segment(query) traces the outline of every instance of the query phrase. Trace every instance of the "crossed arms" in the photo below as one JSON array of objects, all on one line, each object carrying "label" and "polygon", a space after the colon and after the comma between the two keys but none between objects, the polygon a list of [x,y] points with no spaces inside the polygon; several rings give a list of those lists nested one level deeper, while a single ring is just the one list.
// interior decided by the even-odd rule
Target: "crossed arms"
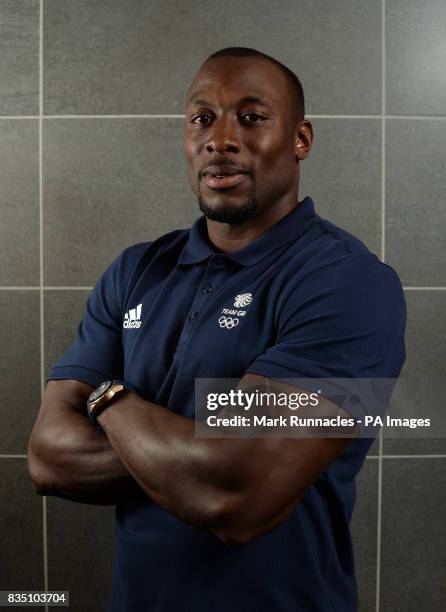
[{"label": "crossed arms", "polygon": [[[226,543],[232,545],[244,543],[272,530],[286,520],[306,490],[315,480],[352,442],[352,438],[195,438],[194,421],[143,399],[137,393],[126,391],[117,395],[97,419],[105,431],[97,431],[86,417],[85,402],[94,387],[74,380],[48,381],[28,446],[28,469],[35,491],[42,495],[52,495],[79,502],[94,504],[117,504],[136,494],[146,494],[156,503],[182,520],[212,533]],[[241,385],[255,385],[260,389],[265,381],[263,377],[248,373],[242,378]],[[327,401],[324,414],[348,416],[343,409]]]}]

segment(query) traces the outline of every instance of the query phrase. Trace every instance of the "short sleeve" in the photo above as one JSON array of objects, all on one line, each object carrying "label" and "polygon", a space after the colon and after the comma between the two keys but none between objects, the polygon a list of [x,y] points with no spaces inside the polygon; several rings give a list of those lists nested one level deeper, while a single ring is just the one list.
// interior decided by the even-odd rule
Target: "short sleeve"
[{"label": "short sleeve", "polygon": [[121,296],[119,277],[122,272],[121,268],[122,252],[109,266],[100,277],[90,294],[87,301],[83,318],[78,326],[76,336],[74,341],[60,359],[53,364],[46,380],[75,379],[96,386],[105,380],[122,377],[123,358],[121,328],[122,328]]},{"label": "short sleeve", "polygon": [[275,343],[253,361],[246,371],[277,379],[296,379],[300,378],[327,379],[339,378],[346,379],[397,379],[405,359],[405,342],[406,308],[403,289],[397,274],[391,267],[381,262],[372,253],[348,255],[342,258],[320,262],[304,274],[296,274],[296,282],[289,289],[277,316],[277,337]]}]

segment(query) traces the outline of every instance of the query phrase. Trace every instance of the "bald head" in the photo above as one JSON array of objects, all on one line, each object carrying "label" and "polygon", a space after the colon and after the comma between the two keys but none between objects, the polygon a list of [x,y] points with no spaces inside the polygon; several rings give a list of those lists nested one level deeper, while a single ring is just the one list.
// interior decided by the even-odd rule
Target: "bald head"
[{"label": "bald head", "polygon": [[259,219],[281,214],[295,206],[298,198],[299,164],[308,155],[312,140],[312,128],[310,122],[302,118],[303,110],[300,100],[291,95],[287,73],[277,63],[259,54],[235,55],[226,51],[209,57],[199,69],[188,92],[185,112],[184,149],[188,165],[189,183],[198,197],[198,202],[209,223],[222,223],[232,227]]},{"label": "bald head", "polygon": [[227,47],[212,54],[204,61],[197,74],[197,76],[202,68],[209,65],[212,61],[221,58],[248,58],[257,59],[270,62],[280,70],[284,77],[285,88],[289,97],[290,105],[294,112],[296,120],[300,120],[304,118],[305,114],[305,102],[303,89],[299,78],[287,67],[279,61],[268,55],[254,49],[245,47]]}]

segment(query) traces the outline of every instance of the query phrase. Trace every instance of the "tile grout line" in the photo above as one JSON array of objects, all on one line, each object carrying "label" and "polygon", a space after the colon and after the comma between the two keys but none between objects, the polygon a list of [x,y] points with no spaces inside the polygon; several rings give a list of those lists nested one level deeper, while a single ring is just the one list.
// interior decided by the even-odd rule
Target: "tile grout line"
[{"label": "tile grout line", "polygon": [[[95,115],[70,114],[62,115],[42,115],[42,119],[123,119],[127,118],[132,119],[137,118],[160,119],[185,119],[185,114],[117,114],[103,115],[99,114]],[[382,115],[367,114],[363,115],[335,114],[331,115],[325,114],[308,114],[306,118],[313,119],[374,119],[378,120],[382,119]],[[386,115],[386,119],[397,120],[419,120],[446,121],[446,116],[402,115]],[[27,120],[34,119],[38,119],[41,115],[32,115],[12,116],[0,116],[0,120],[18,120],[23,119]]]},{"label": "tile grout line", "polygon": [[[38,290],[43,289],[44,291],[51,290],[87,290],[91,291],[93,288],[93,286],[42,286],[0,286],[0,291],[15,290],[13,291],[22,290]],[[403,286],[404,291],[446,291],[446,286]]]},{"label": "tile grout line", "polygon": [[[43,0],[39,0],[39,124],[39,152],[38,156],[39,172],[39,236],[40,250],[39,254],[40,300],[40,360],[41,398],[43,395],[45,383],[44,350],[44,301],[43,254]],[[46,497],[42,495],[42,531],[44,586],[44,590],[48,592],[48,569],[47,526],[47,508]],[[45,612],[49,612],[47,603],[45,606]]]},{"label": "tile grout line", "polygon": [[[446,454],[414,454],[408,455],[400,454],[388,455],[384,454],[380,457],[379,455],[367,455],[365,460],[377,460],[381,459],[385,460],[400,459],[446,459]],[[0,459],[26,459],[28,455],[24,454],[0,454]]]},{"label": "tile grout line", "polygon": [[[382,34],[381,47],[381,63],[382,72],[381,76],[382,96],[381,119],[381,260],[385,262],[386,251],[385,248],[385,224],[386,202],[386,23],[385,19],[386,7],[385,0],[382,0],[381,9]],[[383,432],[381,428],[379,436],[378,465],[377,502],[377,526],[376,543],[377,547],[376,554],[376,577],[375,608],[376,612],[380,612],[380,590],[381,568],[381,539],[382,517],[382,498],[383,460]]]},{"label": "tile grout line", "polygon": [[381,123],[381,258],[384,263],[386,257],[385,240],[386,200],[386,82],[386,56],[385,58],[386,50],[385,14],[386,9],[385,0],[382,0],[382,100]]},{"label": "tile grout line", "polygon": [[27,458],[27,455],[25,454],[0,454],[0,459],[10,459]]},{"label": "tile grout line", "polygon": [[15,291],[20,290],[41,290],[45,291],[50,290],[92,290],[94,286],[7,286],[3,287],[0,287],[0,291],[3,290],[13,290]]},{"label": "tile grout line", "polygon": [[419,286],[421,287],[413,286],[404,286],[403,288],[404,290],[423,291],[421,290],[428,291],[442,291],[446,290],[446,287],[440,286],[424,286],[426,287]]},{"label": "tile grout line", "polygon": [[446,454],[435,454],[403,455],[405,454],[397,455],[388,455],[384,454],[382,455],[371,455],[366,457],[366,459],[388,460],[397,459],[446,459]]},{"label": "tile grout line", "polygon": [[378,472],[377,495],[377,529],[376,540],[377,544],[376,559],[376,581],[375,602],[376,612],[379,612],[380,608],[380,580],[381,558],[381,528],[382,506],[382,483],[383,461],[383,442],[382,429],[379,435],[379,447],[377,459],[378,461]]}]

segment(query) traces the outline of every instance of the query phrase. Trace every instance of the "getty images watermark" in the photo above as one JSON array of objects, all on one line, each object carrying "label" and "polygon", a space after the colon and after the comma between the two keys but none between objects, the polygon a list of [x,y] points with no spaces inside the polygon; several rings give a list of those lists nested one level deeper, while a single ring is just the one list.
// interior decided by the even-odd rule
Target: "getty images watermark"
[{"label": "getty images watermark", "polygon": [[445,382],[441,381],[428,385],[430,394],[423,393],[419,384],[414,384],[413,379],[342,379],[338,378],[324,379],[295,378],[275,379],[258,377],[246,380],[236,379],[195,379],[195,432],[198,437],[354,437],[375,438],[381,429],[386,437],[437,438],[446,437],[446,419],[444,410],[439,402],[443,402]]}]

